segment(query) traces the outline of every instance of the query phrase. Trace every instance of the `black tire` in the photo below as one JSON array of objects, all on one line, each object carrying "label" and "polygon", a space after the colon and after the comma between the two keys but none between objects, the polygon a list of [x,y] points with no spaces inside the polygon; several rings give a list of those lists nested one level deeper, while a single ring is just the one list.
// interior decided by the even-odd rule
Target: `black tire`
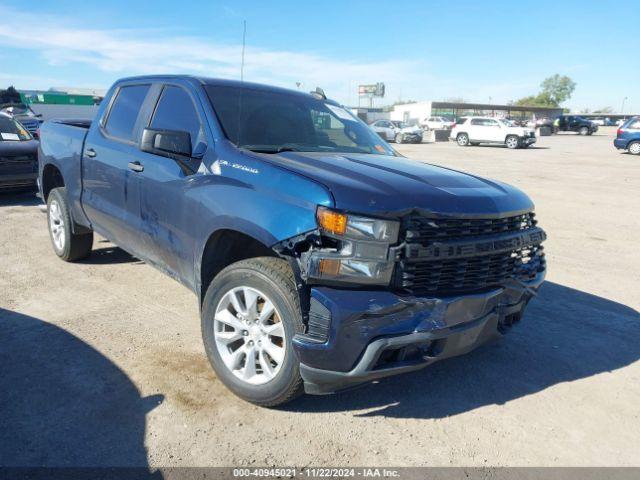
[{"label": "black tire", "polygon": [[591,130],[587,127],[581,127],[579,130],[579,134],[583,136],[589,135],[591,132]]},{"label": "black tire", "polygon": [[459,146],[467,146],[470,144],[468,135],[465,133],[459,133],[456,138],[456,141]]},{"label": "black tire", "polygon": [[[65,187],[59,187],[51,190],[47,200],[47,219],[50,237],[54,251],[58,257],[67,262],[72,262],[86,258],[91,252],[93,241],[93,231],[79,234],[73,232],[72,224],[73,220],[71,216],[67,201],[66,191]],[[57,226],[62,233],[61,237],[56,237],[53,229]],[[57,215],[52,215],[52,208],[56,210]],[[55,218],[59,218],[59,221],[55,222]]]},{"label": "black tire", "polygon": [[630,154],[636,155],[640,155],[640,141],[634,141],[629,144],[627,148]]},{"label": "black tire", "polygon": [[423,140],[423,137],[422,136],[418,136],[415,140],[414,143],[419,144],[421,144]]},{"label": "black tire", "polygon": [[505,145],[510,149],[516,149],[520,147],[521,145],[520,139],[515,135],[508,135],[505,140]]},{"label": "black tire", "polygon": [[400,133],[397,133],[395,137],[395,143],[400,144],[402,144],[404,141],[404,135]]},{"label": "black tire", "polygon": [[[204,299],[201,316],[202,335],[207,356],[219,379],[235,394],[242,399],[260,406],[271,407],[283,404],[292,400],[303,393],[303,383],[299,371],[299,363],[292,348],[292,340],[295,334],[305,332],[293,273],[288,263],[284,260],[271,257],[258,257],[237,262],[223,269],[214,279],[209,286]],[[264,293],[274,305],[279,313],[285,331],[286,343],[284,358],[280,369],[274,377],[266,383],[258,385],[252,385],[240,379],[227,367],[219,353],[215,338],[214,319],[218,305],[224,296],[234,288],[248,286]]]}]

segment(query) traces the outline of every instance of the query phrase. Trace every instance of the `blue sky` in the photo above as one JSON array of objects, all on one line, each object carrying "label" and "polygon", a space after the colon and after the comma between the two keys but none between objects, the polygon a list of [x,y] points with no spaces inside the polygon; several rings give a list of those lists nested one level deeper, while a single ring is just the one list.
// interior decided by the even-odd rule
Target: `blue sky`
[{"label": "blue sky", "polygon": [[625,111],[640,112],[640,59],[632,32],[637,32],[640,9],[625,2],[589,1],[437,2],[405,0],[400,2],[352,1],[164,1],[145,2],[136,0],[15,2],[0,0],[0,86],[14,85],[18,88],[48,88],[54,86],[107,87],[118,77],[148,73],[188,73],[230,78],[239,78],[243,19],[248,22],[245,79],[295,88],[299,81],[307,91],[321,85],[329,96],[344,103],[357,104],[357,84],[383,81],[387,86],[386,104],[399,99],[432,100],[461,97],[469,101],[504,102],[538,92],[541,80],[555,73],[570,75],[578,86],[567,106],[576,109],[610,106],[619,111],[623,97],[627,97]]}]

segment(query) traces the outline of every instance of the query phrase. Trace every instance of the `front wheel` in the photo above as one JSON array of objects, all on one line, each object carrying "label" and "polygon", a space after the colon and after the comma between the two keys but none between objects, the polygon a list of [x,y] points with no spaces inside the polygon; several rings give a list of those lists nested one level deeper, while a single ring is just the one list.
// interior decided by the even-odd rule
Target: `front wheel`
[{"label": "front wheel", "polygon": [[202,309],[202,332],[205,349],[210,362],[218,377],[230,390],[242,399],[261,406],[274,406],[286,403],[302,393],[303,385],[299,370],[299,364],[292,347],[292,340],[295,335],[304,331],[298,296],[292,270],[285,260],[268,257],[260,257],[237,262],[226,268],[215,277],[207,290]]},{"label": "front wheel", "polygon": [[511,135],[506,138],[505,143],[508,149],[517,149],[520,145],[520,141],[518,137],[514,135]]},{"label": "front wheel", "polygon": [[66,191],[65,187],[61,187],[52,189],[47,200],[47,217],[50,236],[53,248],[57,256],[66,261],[71,262],[85,258],[90,254],[93,241],[93,232],[83,233],[73,233],[72,220],[67,201]]},{"label": "front wheel", "polygon": [[589,134],[590,132],[589,128],[587,127],[581,127],[579,130],[579,134],[583,136],[585,136]]},{"label": "front wheel", "polygon": [[458,145],[461,146],[465,146],[469,145],[469,138],[467,134],[465,133],[461,133],[457,135],[456,140]]},{"label": "front wheel", "polygon": [[629,154],[630,153],[634,155],[640,155],[640,142],[638,141],[633,141],[628,147]]},{"label": "front wheel", "polygon": [[399,144],[402,144],[404,141],[404,135],[400,133],[398,133],[395,137],[395,142]]}]

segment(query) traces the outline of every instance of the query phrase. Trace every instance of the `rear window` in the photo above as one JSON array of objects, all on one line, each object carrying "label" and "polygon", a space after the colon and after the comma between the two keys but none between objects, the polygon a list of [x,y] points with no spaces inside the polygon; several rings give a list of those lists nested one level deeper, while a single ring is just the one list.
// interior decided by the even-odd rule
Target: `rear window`
[{"label": "rear window", "polygon": [[29,140],[32,138],[28,131],[20,124],[12,118],[0,115],[0,141],[14,141]]},{"label": "rear window", "polygon": [[109,135],[125,140],[132,140],[134,127],[139,113],[150,86],[148,85],[136,85],[121,87],[113,104],[106,123],[105,129]]},{"label": "rear window", "polygon": [[640,130],[640,118],[634,118],[629,121],[625,128],[637,130]]}]

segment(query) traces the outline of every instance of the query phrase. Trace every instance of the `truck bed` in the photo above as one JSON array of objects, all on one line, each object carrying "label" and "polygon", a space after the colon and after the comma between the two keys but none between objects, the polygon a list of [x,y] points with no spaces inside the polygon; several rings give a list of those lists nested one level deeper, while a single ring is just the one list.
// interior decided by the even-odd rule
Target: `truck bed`
[{"label": "truck bed", "polygon": [[39,167],[38,171],[40,180],[42,183],[43,166],[47,164],[55,166],[61,173],[65,183],[67,194],[74,217],[78,219],[85,218],[80,203],[82,188],[82,156],[85,139],[92,121],[84,119],[53,119],[42,124],[40,128],[40,142],[38,152]]}]

